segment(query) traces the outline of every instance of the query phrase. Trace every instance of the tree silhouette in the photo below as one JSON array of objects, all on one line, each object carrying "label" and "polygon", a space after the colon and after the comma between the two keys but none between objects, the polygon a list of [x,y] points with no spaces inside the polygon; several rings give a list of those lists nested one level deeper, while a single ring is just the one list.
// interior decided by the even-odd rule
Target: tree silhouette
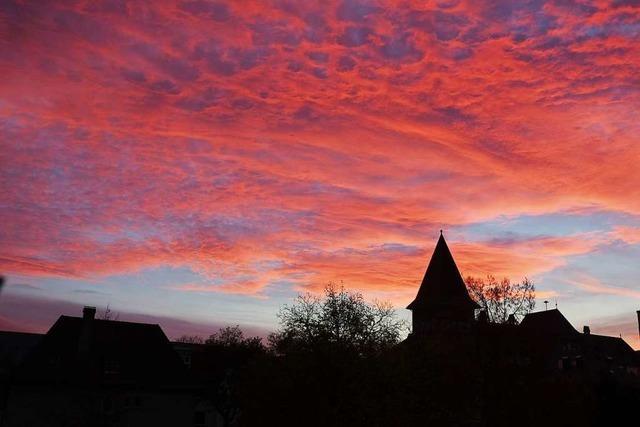
[{"label": "tree silhouette", "polygon": [[324,297],[322,298],[307,293],[298,296],[293,304],[284,306],[279,313],[281,329],[269,337],[270,346],[278,353],[285,353],[294,349],[312,351],[320,347],[338,347],[352,350],[359,354],[367,354],[388,348],[399,342],[405,322],[396,318],[395,311],[389,303],[381,302],[367,303],[360,293],[347,291],[344,287],[329,283],[324,290]]},{"label": "tree silhouette", "polygon": [[108,304],[105,309],[101,317],[101,320],[111,320],[118,321],[119,319],[119,313],[115,313],[110,309],[110,305]]},{"label": "tree silhouette", "polygon": [[367,302],[360,293],[348,291],[343,287],[330,283],[325,287],[323,295],[301,294],[291,304],[283,307],[279,313],[280,329],[269,337],[271,353],[249,366],[238,387],[242,408],[241,425],[277,424],[282,425],[389,425],[380,422],[391,387],[393,370],[388,368],[385,359],[400,341],[404,323],[396,318],[393,308],[387,303]]},{"label": "tree silhouette", "polygon": [[489,275],[485,278],[476,278],[469,276],[465,279],[465,283],[469,291],[470,295],[481,307],[485,312],[489,322],[498,323],[505,323],[509,320],[510,314],[514,316],[515,320],[520,321],[525,315],[533,310],[535,306],[535,286],[533,282],[526,277],[520,282],[512,282],[506,277],[499,281],[493,275]]},{"label": "tree silhouette", "polygon": [[234,326],[228,326],[221,328],[218,332],[211,335],[204,342],[206,345],[217,346],[224,348],[243,348],[257,350],[264,350],[264,347],[262,343],[262,339],[258,336],[254,337],[245,338],[244,333],[238,324]]},{"label": "tree silhouette", "polygon": [[204,344],[205,340],[200,336],[196,335],[189,335],[185,334],[176,339],[175,341],[180,343],[191,344]]},{"label": "tree silhouette", "polygon": [[239,384],[244,384],[244,376],[250,366],[267,355],[267,351],[260,337],[246,337],[239,325],[222,327],[205,340],[198,336],[184,336],[180,338],[181,342],[204,344],[192,355],[192,369],[201,381],[205,381],[209,385],[207,392],[224,421],[224,425],[235,425],[241,411],[238,398]]}]

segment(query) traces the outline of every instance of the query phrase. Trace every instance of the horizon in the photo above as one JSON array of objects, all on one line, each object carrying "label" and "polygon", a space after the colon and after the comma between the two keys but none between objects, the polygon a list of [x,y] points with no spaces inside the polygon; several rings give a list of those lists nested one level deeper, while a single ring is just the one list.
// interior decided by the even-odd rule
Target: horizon
[{"label": "horizon", "polygon": [[8,279],[0,296],[0,329],[45,332],[60,314],[79,316],[83,306],[109,307],[124,320],[159,322],[171,340],[182,334],[211,335],[221,326],[238,324],[250,334],[263,334],[277,328],[277,310],[301,292],[318,292],[331,281],[372,299],[390,301],[406,320],[441,228],[463,276],[532,279],[537,289],[536,311],[557,307],[578,331],[588,324],[594,334],[620,336],[635,349],[640,349],[636,311],[640,309],[640,143],[640,80],[640,7],[634,1],[477,2],[465,1],[403,2],[352,0],[325,2],[209,2],[205,1],[22,3],[10,0],[0,4],[0,207],[0,273]]},{"label": "horizon", "polygon": [[[264,340],[272,332],[278,331],[278,327],[267,329],[256,325],[223,324],[191,322],[184,319],[167,317],[160,315],[150,315],[133,312],[115,312],[108,303],[105,307],[93,307],[98,309],[98,319],[152,324],[158,324],[171,341],[177,341],[185,336],[192,337],[196,336],[204,339],[228,326],[240,326],[246,336],[257,336]],[[73,303],[63,301],[35,299],[27,303],[19,296],[10,295],[8,299],[1,299],[0,304],[0,311],[10,312],[8,317],[20,317],[20,312],[35,310],[40,305],[44,312],[31,319],[35,322],[25,329],[24,325],[17,325],[9,320],[4,316],[0,316],[0,331],[38,333],[46,333],[57,319],[62,316],[82,317],[80,314],[84,308],[93,306]],[[616,336],[615,328],[620,326],[597,322],[593,324],[586,324],[594,335]],[[636,317],[639,336],[623,337],[622,333],[618,332],[619,337],[623,339],[633,348],[640,350],[640,317]],[[557,300],[554,307],[548,308],[550,301],[544,300],[545,308],[537,306],[528,313],[535,313],[550,310],[559,310]],[[396,314],[405,321],[407,326],[411,323],[410,317],[405,313],[399,312],[398,307],[394,307]],[[51,310],[55,308],[64,312],[57,315]],[[578,333],[580,328],[568,319]],[[536,302],[543,298],[536,295]],[[294,304],[293,298],[287,305]],[[440,230],[440,239],[444,231]],[[48,320],[49,326],[44,325]],[[353,291],[345,287],[348,292]],[[406,336],[407,330],[402,334]],[[55,320],[49,320],[55,316]]]}]

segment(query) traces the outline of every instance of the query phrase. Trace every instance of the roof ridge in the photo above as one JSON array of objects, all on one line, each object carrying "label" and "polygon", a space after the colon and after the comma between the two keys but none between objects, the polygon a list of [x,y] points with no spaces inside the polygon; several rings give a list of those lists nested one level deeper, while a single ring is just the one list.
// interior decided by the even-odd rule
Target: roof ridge
[{"label": "roof ridge", "polygon": [[[96,319],[92,319],[92,321],[99,322],[106,322],[124,324],[130,324],[148,326],[156,326],[161,328],[160,324],[158,323],[153,323],[139,322],[120,320],[108,319],[104,319],[94,318]],[[75,316],[61,315],[60,318],[68,318],[72,319],[83,320],[83,318],[78,316]]]}]

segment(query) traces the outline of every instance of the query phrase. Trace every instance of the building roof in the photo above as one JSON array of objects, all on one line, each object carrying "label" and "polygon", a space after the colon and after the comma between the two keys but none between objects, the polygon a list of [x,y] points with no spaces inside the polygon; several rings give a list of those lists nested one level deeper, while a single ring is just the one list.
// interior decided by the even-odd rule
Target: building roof
[{"label": "building roof", "polygon": [[80,379],[84,381],[103,382],[169,382],[180,377],[184,372],[183,363],[159,325],[66,316],[60,316],[25,362],[22,371],[23,376],[40,380],[62,379],[67,380]]},{"label": "building roof", "polygon": [[521,322],[520,326],[528,331],[537,332],[548,334],[561,335],[577,334],[578,332],[562,314],[558,309],[551,309],[527,314]]},{"label": "building roof", "polygon": [[408,305],[406,309],[413,310],[430,306],[455,306],[463,308],[480,308],[470,297],[464,282],[451,253],[442,234],[441,233],[427,268],[417,295],[413,302]]},{"label": "building roof", "polygon": [[606,356],[614,356],[618,358],[626,356],[633,358],[634,349],[625,341],[620,337],[615,337],[592,334],[582,334],[583,344],[586,350],[598,354],[603,354]]}]

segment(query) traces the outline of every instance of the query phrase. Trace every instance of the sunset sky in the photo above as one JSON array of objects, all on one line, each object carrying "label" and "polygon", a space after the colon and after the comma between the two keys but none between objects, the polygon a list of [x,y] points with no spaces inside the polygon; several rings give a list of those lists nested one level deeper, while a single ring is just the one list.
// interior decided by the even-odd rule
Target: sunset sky
[{"label": "sunset sky", "polygon": [[593,332],[619,336],[640,349],[635,311],[640,309],[640,0],[593,1],[292,1],[0,1],[0,8],[0,272],[8,278],[0,300],[0,329],[46,331],[59,314],[79,315],[82,305],[110,306],[124,320],[159,322],[171,338],[186,332],[207,335],[223,324],[239,324],[257,334],[276,328],[278,308],[303,291],[317,292],[329,281],[341,282],[371,299],[391,300],[405,318],[441,229],[464,276],[493,274],[519,280],[526,275],[537,283],[539,310],[547,298],[579,329],[589,323]]}]

